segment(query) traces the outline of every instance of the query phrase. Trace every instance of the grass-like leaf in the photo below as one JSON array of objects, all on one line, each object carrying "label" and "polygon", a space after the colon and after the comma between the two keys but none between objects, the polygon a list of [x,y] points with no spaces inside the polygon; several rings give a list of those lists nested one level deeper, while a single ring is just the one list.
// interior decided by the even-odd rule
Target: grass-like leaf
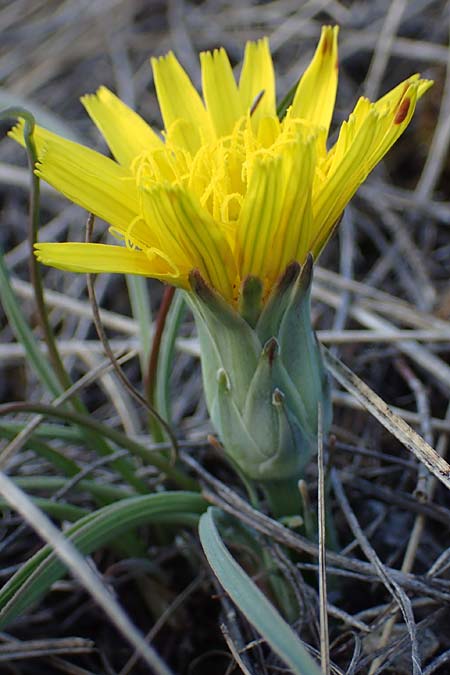
[{"label": "grass-like leaf", "polygon": [[[65,502],[57,502],[50,499],[35,497],[31,497],[34,504],[48,515],[59,520],[64,520],[75,521],[89,514],[87,509]],[[0,498],[0,511],[6,510],[10,510],[10,506],[8,502]]]},{"label": "grass-like leaf", "polygon": [[155,404],[158,411],[164,419],[171,423],[170,386],[169,388],[171,370],[173,361],[177,336],[186,311],[186,306],[182,293],[176,292],[165,323],[164,332],[159,354],[155,393]]},{"label": "grass-like leaf", "polygon": [[[48,360],[42,352],[24,315],[20,304],[11,286],[7,269],[2,255],[0,252],[0,299],[9,323],[17,338],[26,351],[28,364],[32,367],[44,387],[55,397],[62,393],[62,388],[54,371]],[[86,442],[100,454],[108,455],[113,452],[101,431],[92,433],[89,429],[83,431],[83,427],[81,424],[81,432]],[[145,490],[145,483],[136,478],[134,470],[130,467],[129,471],[122,474],[127,481],[137,489]],[[117,467],[125,467],[125,460],[118,460]],[[85,409],[78,405],[78,411]]]},{"label": "grass-like leaf", "polygon": [[[53,406],[37,403],[19,403],[0,405],[0,416],[12,413],[25,412],[32,412],[61,419],[93,432],[100,437],[111,441],[119,446],[127,449],[131,454],[141,458],[148,464],[156,467],[185,489],[195,490],[198,486],[197,482],[172,464],[170,460],[165,458],[162,454],[150,451],[144,446],[130,438],[125,434],[89,416],[66,410],[61,410]],[[145,493],[148,488],[146,483],[136,475],[134,467],[126,458],[120,458],[113,461],[111,465],[118,470],[128,483],[138,491]]]},{"label": "grass-like leaf", "polygon": [[[66,456],[61,452],[35,436],[32,436],[25,442],[24,447],[33,450],[36,454],[45,459],[58,469],[68,476],[75,476],[81,469],[77,462]],[[24,428],[24,424],[11,426],[0,424],[0,438],[11,440]]]},{"label": "grass-like leaf", "polygon": [[148,360],[150,352],[152,336],[152,320],[150,296],[147,285],[147,279],[128,274],[126,277],[127,286],[131,307],[133,317],[137,323],[139,332],[139,340],[141,347],[139,355],[142,377],[146,376]]},{"label": "grass-like leaf", "polygon": [[[125,499],[103,508],[82,518],[66,531],[66,535],[81,552],[87,555],[106,544],[115,540],[122,535],[137,527],[151,523],[196,526],[200,515],[206,509],[206,503],[199,494],[179,491],[154,494]],[[0,591],[0,630],[4,628],[38,601],[47,592],[51,585],[65,574],[66,570],[65,566],[53,552],[49,546],[45,546],[20,568]]]},{"label": "grass-like leaf", "polygon": [[36,341],[10,283],[9,276],[2,253],[0,255],[0,299],[8,320],[10,326],[19,341],[23,346],[27,354],[27,361],[34,371],[45,388],[55,396],[61,393],[62,389],[55,374],[48,361],[44,356]]},{"label": "grass-like leaf", "polygon": [[320,675],[320,670],[310,656],[301,640],[260,590],[231,555],[222,541],[214,519],[215,509],[211,507],[201,516],[199,528],[200,538],[207,559],[218,580],[230,597],[250,622],[279,656],[292,670],[295,675]]},{"label": "grass-like leaf", "polygon": [[[61,440],[78,443],[84,439],[78,427],[70,427],[52,423],[42,423],[30,434],[30,439],[38,438],[54,440]],[[23,430],[26,426],[24,422],[20,422],[2,419],[0,422],[0,434],[6,438],[9,439]]]},{"label": "grass-like leaf", "polygon": [[[79,491],[88,493],[98,500],[103,502],[100,506],[104,506],[108,503],[114,502],[136,496],[128,487],[121,487],[93,479],[77,480],[71,488],[71,491]],[[14,483],[27,492],[43,490],[47,492],[59,491],[67,486],[67,479],[63,477],[53,476],[48,476],[34,475],[32,476],[19,476],[14,478]]]}]

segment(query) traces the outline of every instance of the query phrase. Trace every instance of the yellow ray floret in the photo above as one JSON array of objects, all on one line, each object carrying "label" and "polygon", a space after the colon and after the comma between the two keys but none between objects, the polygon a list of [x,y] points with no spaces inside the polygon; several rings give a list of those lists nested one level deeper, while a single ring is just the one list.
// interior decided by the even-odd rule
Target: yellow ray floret
[{"label": "yellow ray floret", "polygon": [[213,136],[213,129],[211,120],[200,97],[185,71],[178,62],[174,54],[170,52],[167,56],[151,60],[156,91],[166,131],[179,127],[181,130],[179,135],[181,144],[192,153],[196,152],[202,143],[210,140]]},{"label": "yellow ray floret", "polygon": [[85,272],[94,273],[109,272],[113,269],[117,273],[142,275],[157,278],[170,283],[177,283],[181,271],[174,268],[161,252],[155,249],[149,249],[144,252],[136,250],[121,248],[115,245],[79,243],[62,243],[57,245],[35,244],[35,254],[39,261],[57,268],[75,272]]},{"label": "yellow ray floret", "polygon": [[140,116],[126,105],[117,97],[105,87],[100,87],[94,95],[85,95],[81,100],[87,112],[102,134],[116,160],[124,166],[131,166],[135,158],[144,151],[150,148],[156,149],[162,146],[162,140]]},{"label": "yellow ray floret", "polygon": [[[268,39],[264,38],[255,42],[247,42],[242,69],[239,81],[239,91],[242,115],[251,109],[256,103],[256,108],[252,112],[252,120],[256,123],[265,118],[272,118],[276,116],[276,103],[275,76]],[[256,100],[260,96],[257,105]]]},{"label": "yellow ray floret", "polygon": [[321,37],[312,61],[302,77],[297,88],[292,107],[292,115],[299,118],[306,119],[316,126],[322,126],[328,131],[331,121],[334,108],[338,79],[338,48],[337,43],[338,27],[330,28],[326,27],[322,31]]},{"label": "yellow ray floret", "polygon": [[[119,272],[150,276],[189,290],[189,275],[194,269],[230,303],[236,306],[243,280],[250,275],[262,279],[265,297],[290,261],[304,262],[310,251],[317,258],[328,240],[348,201],[409,124],[418,100],[432,84],[415,74],[374,103],[362,97],[339,131],[335,145],[327,149],[327,139],[334,109],[338,76],[337,27],[324,27],[312,61],[299,81],[292,104],[281,121],[276,114],[274,69],[267,39],[247,43],[240,76],[237,81],[227,54],[223,48],[201,54],[202,97],[172,53],[152,61],[155,85],[164,124],[162,134],[156,132],[111,92],[102,86],[95,95],[82,97],[83,104],[108,144],[115,160],[37,127],[34,135],[38,154],[37,174],[73,201],[107,221],[123,246],[92,244],[38,244],[36,252],[41,262],[72,271]],[[23,145],[23,129],[20,123],[9,134]]]}]

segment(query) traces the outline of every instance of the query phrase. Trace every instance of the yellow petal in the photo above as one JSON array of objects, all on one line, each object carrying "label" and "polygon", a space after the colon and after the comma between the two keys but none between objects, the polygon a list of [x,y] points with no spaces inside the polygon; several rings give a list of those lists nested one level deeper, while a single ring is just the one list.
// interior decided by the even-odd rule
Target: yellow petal
[{"label": "yellow petal", "polygon": [[136,113],[105,87],[100,87],[94,95],[87,95],[81,98],[82,103],[90,116],[104,137],[112,153],[118,162],[126,166],[130,166],[134,159],[144,151],[156,149],[163,145],[162,141],[146,122]]},{"label": "yellow petal", "polygon": [[[112,225],[111,231],[116,236],[138,246],[153,246],[155,241],[150,229],[143,218],[139,217],[140,207],[135,181],[130,172],[104,156],[86,147],[63,138],[44,128],[36,125],[34,135],[39,160],[36,173],[77,204],[90,211]],[[23,122],[20,122],[7,133],[12,138],[24,147]],[[112,185],[112,199],[108,191]],[[99,188],[94,196],[95,185]],[[106,178],[103,186],[102,176]]]},{"label": "yellow petal", "polygon": [[[317,257],[328,240],[334,226],[347,204],[363,181],[402,134],[412,118],[419,94],[422,95],[431,84],[414,79],[406,82],[406,87],[396,88],[395,95],[386,97],[383,106],[362,101],[358,102],[354,112],[350,117],[349,122],[344,124],[337,142],[332,164],[327,177],[315,196],[314,211],[314,218],[316,233],[313,250]],[[399,100],[397,92],[403,92]],[[357,119],[359,113],[363,122]]]},{"label": "yellow petal", "polygon": [[324,127],[328,132],[332,118],[335,102],[338,78],[338,50],[337,45],[338,27],[324,26],[322,30],[320,40],[312,61],[303,75],[296,90],[291,113],[293,117],[303,118],[315,125]]},{"label": "yellow petal", "polygon": [[[404,131],[409,124],[413,115],[419,95],[419,91],[423,91],[423,89],[418,81],[413,81],[406,87],[402,96],[397,104],[386,110],[382,119],[376,141],[373,145],[368,162],[370,166],[370,170],[380,161]],[[375,109],[378,111],[377,104],[374,104]]]},{"label": "yellow petal", "polygon": [[281,125],[277,117],[265,117],[260,120],[258,128],[257,140],[264,148],[268,148],[273,145],[280,134]]},{"label": "yellow petal", "polygon": [[181,279],[178,269],[166,258],[160,255],[155,251],[136,251],[120,246],[91,243],[41,243],[35,245],[35,255],[40,262],[61,269],[73,272],[98,273],[107,272],[111,273],[132,274],[168,280],[173,284],[187,287],[187,279]]},{"label": "yellow petal", "polygon": [[379,119],[375,110],[371,109],[364,122],[352,141],[348,143],[347,152],[343,155],[339,164],[335,167],[331,176],[327,177],[318,192],[314,196],[314,227],[315,235],[312,250],[316,259],[328,239],[335,223],[354,194],[359,186],[366,178],[370,169],[366,161],[367,156],[376,138],[377,128]]},{"label": "yellow petal", "polygon": [[285,146],[279,156],[260,159],[255,162],[238,224],[237,239],[237,253],[239,260],[239,269],[241,278],[251,275],[257,276],[265,281],[268,286],[275,282],[290,261],[297,260],[303,261],[309,251],[311,237],[311,195],[315,164],[315,137],[305,140],[299,135],[296,140]]},{"label": "yellow petal", "polygon": [[172,260],[181,268],[198,269],[207,282],[211,284],[224,297],[230,300],[233,296],[232,285],[236,275],[233,257],[225,235],[208,213],[197,204],[189,193],[180,188],[173,186],[160,185],[153,188],[143,190],[143,202],[147,217],[154,227],[162,250],[169,252]]},{"label": "yellow petal", "polygon": [[170,130],[173,124],[181,119],[185,121],[183,132],[183,146],[194,154],[200,146],[202,142],[212,140],[213,134],[210,119],[201,98],[186,73],[171,51],[167,56],[156,59],[151,59],[157,96],[166,130]]},{"label": "yellow petal", "polygon": [[295,260],[303,264],[307,255],[311,250],[311,244],[314,233],[312,215],[312,190],[316,161],[316,139],[312,137],[305,143],[301,149],[294,146],[291,151],[293,155],[286,171],[286,189],[283,207],[283,219],[277,239],[281,253],[278,277],[291,261]]},{"label": "yellow petal", "polygon": [[218,136],[225,136],[231,134],[237,121],[245,112],[228,57],[225,51],[222,47],[211,52],[204,52],[200,54],[202,73],[202,86],[205,102],[215,130]]},{"label": "yellow petal", "polygon": [[275,77],[272,59],[270,51],[268,38],[264,38],[255,42],[247,42],[245,52],[243,65],[239,83],[239,92],[242,106],[244,111],[249,111],[254,103],[258,95],[263,92],[262,98],[257,104],[255,109],[252,113],[252,119],[257,122],[265,117],[276,117],[276,109]]},{"label": "yellow petal", "polygon": [[47,142],[37,165],[36,173],[72,201],[103,219],[118,229],[125,231],[130,223],[139,215],[139,202],[134,178],[129,171],[110,159],[86,147],[59,137],[52,135],[52,139]]},{"label": "yellow petal", "polygon": [[[403,81],[380,98],[373,104],[378,111],[382,112],[393,105],[397,105],[403,96],[410,83],[417,82],[420,80],[420,75],[416,73]],[[421,81],[425,83],[425,80]]]},{"label": "yellow petal", "polygon": [[329,152],[323,167],[323,170],[329,178],[338,168],[343,160],[368,116],[374,112],[374,106],[367,98],[361,97],[358,101],[348,120],[343,122],[340,129],[337,142]]},{"label": "yellow petal", "polygon": [[[38,125],[35,125],[33,136],[35,143],[38,159],[41,155],[47,142],[52,140],[57,142],[61,137],[54,133]],[[24,147],[25,147],[25,142],[23,133],[24,123],[21,118],[18,123],[8,132],[8,136]]]},{"label": "yellow petal", "polygon": [[254,275],[265,281],[269,274],[273,252],[272,250],[273,234],[282,205],[283,184],[282,179],[282,160],[280,156],[273,158],[264,158],[255,161],[237,227],[237,251],[240,276],[243,279],[249,275]]}]

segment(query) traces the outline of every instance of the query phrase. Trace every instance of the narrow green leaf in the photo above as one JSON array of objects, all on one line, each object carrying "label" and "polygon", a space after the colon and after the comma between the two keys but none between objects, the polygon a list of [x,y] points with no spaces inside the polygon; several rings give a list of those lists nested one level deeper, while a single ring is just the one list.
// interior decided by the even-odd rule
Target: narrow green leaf
[{"label": "narrow green leaf", "polygon": [[150,352],[152,336],[152,321],[150,295],[148,291],[147,282],[145,278],[132,275],[126,275],[126,279],[132,314],[138,325],[140,343],[141,347],[140,354],[140,362],[142,377],[146,377],[148,360]]},{"label": "narrow green leaf", "polygon": [[[76,482],[71,488],[71,491],[84,492],[93,496],[99,502],[103,502],[101,506],[124,499],[135,496],[133,492],[128,488],[124,488],[100,482],[97,480],[84,479]],[[14,483],[27,492],[32,491],[41,491],[52,492],[57,491],[67,486],[67,479],[56,476],[44,476],[35,475],[31,476],[26,476],[14,477]]]},{"label": "narrow green leaf", "polygon": [[[200,514],[206,509],[206,503],[198,493],[180,492],[160,493],[129,498],[105,507],[83,517],[67,530],[65,534],[83,554],[87,555],[124,534],[137,527],[151,523],[166,524],[182,524],[196,527]],[[66,570],[64,565],[51,550],[49,546],[45,546],[22,566],[5,585],[0,592],[0,630],[4,628],[34,604],[44,595],[51,585],[65,574]]]},{"label": "narrow green leaf", "polygon": [[221,539],[213,516],[218,510],[211,507],[201,516],[199,527],[200,540],[209,563],[217,578],[229,596],[250,622],[279,656],[292,670],[295,675],[321,675],[321,671],[309,655],[302,641],[231,555]]},{"label": "narrow green leaf", "polygon": [[48,360],[41,351],[24,315],[9,281],[9,275],[4,260],[3,254],[0,252],[0,299],[9,323],[18,340],[23,346],[27,354],[27,360],[46,389],[56,396],[61,393],[61,387],[55,374],[49,364]]},{"label": "narrow green leaf", "polygon": [[[64,502],[56,502],[49,499],[38,497],[30,497],[35,505],[39,507],[43,511],[49,515],[59,520],[64,520],[75,521],[85,516],[89,513],[87,509]],[[3,499],[0,499],[0,511],[11,510],[10,504]]]},{"label": "narrow green leaf", "polygon": [[170,377],[175,349],[176,339],[186,310],[186,306],[182,293],[176,292],[166,320],[159,356],[155,396],[155,400],[156,408],[162,417],[171,425],[170,386]]},{"label": "narrow green leaf", "polygon": [[[27,354],[27,361],[31,366],[45,388],[55,397],[62,393],[62,388],[46,356],[42,353],[23,313],[20,305],[10,284],[8,271],[2,253],[0,253],[0,299],[9,323],[18,340],[23,346]],[[89,429],[81,432],[85,441],[100,454],[107,455],[113,452],[100,429],[93,433]],[[124,478],[139,491],[145,492],[146,486],[144,482],[136,477],[133,466],[128,466],[125,459],[116,460],[114,465]],[[77,407],[80,412],[80,406]]]},{"label": "narrow green leaf", "polygon": [[[83,440],[83,436],[78,428],[65,426],[60,424],[46,423],[41,423],[31,434],[30,439],[41,438],[41,439],[62,440],[79,443]],[[19,433],[27,426],[24,422],[19,422],[8,420],[2,420],[0,423],[0,436],[4,434],[4,438],[8,438]]]},{"label": "narrow green leaf", "polygon": [[[159,453],[150,451],[141,444],[130,438],[125,434],[103,423],[96,420],[91,416],[60,409],[50,405],[35,403],[23,403],[19,402],[10,404],[0,404],[0,415],[22,412],[32,412],[61,419],[94,432],[104,439],[108,439],[119,446],[127,449],[131,454],[142,458],[148,464],[153,465],[162,471],[184,489],[195,490],[198,486],[197,482],[172,464],[172,462]],[[134,466],[125,458],[119,458],[110,464],[120,471],[129,484],[135,487],[137,491],[146,492],[148,488],[146,483],[135,475]]]},{"label": "narrow green leaf", "polygon": [[[31,450],[45,459],[55,467],[61,471],[67,476],[75,476],[81,469],[75,461],[66,456],[61,452],[55,449],[45,442],[33,435],[25,442],[24,447]],[[22,428],[26,425],[17,425],[13,428],[6,425],[0,424],[0,438],[4,438],[11,441],[21,430],[18,426]]]},{"label": "narrow green leaf", "polygon": [[292,105],[299,82],[297,81],[289,90],[282,100],[278,103],[277,108],[277,115],[280,120],[284,118],[289,107]]}]

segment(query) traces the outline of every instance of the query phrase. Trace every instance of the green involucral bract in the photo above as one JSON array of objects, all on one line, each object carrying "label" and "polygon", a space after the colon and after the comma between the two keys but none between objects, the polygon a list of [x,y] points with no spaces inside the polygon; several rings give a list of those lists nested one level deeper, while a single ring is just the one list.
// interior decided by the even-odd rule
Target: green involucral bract
[{"label": "green involucral bract", "polygon": [[328,380],[323,366],[320,348],[311,324],[310,297],[313,265],[311,255],[302,267],[297,263],[290,264],[261,310],[261,283],[252,276],[244,281],[238,312],[206,284],[197,271],[189,276],[193,293],[185,294],[195,316],[200,341],[204,390],[209,413],[228,457],[248,479],[267,484],[293,482],[302,477],[303,469],[317,448],[318,406],[322,406],[324,433],[328,430],[331,420],[331,409]]}]

